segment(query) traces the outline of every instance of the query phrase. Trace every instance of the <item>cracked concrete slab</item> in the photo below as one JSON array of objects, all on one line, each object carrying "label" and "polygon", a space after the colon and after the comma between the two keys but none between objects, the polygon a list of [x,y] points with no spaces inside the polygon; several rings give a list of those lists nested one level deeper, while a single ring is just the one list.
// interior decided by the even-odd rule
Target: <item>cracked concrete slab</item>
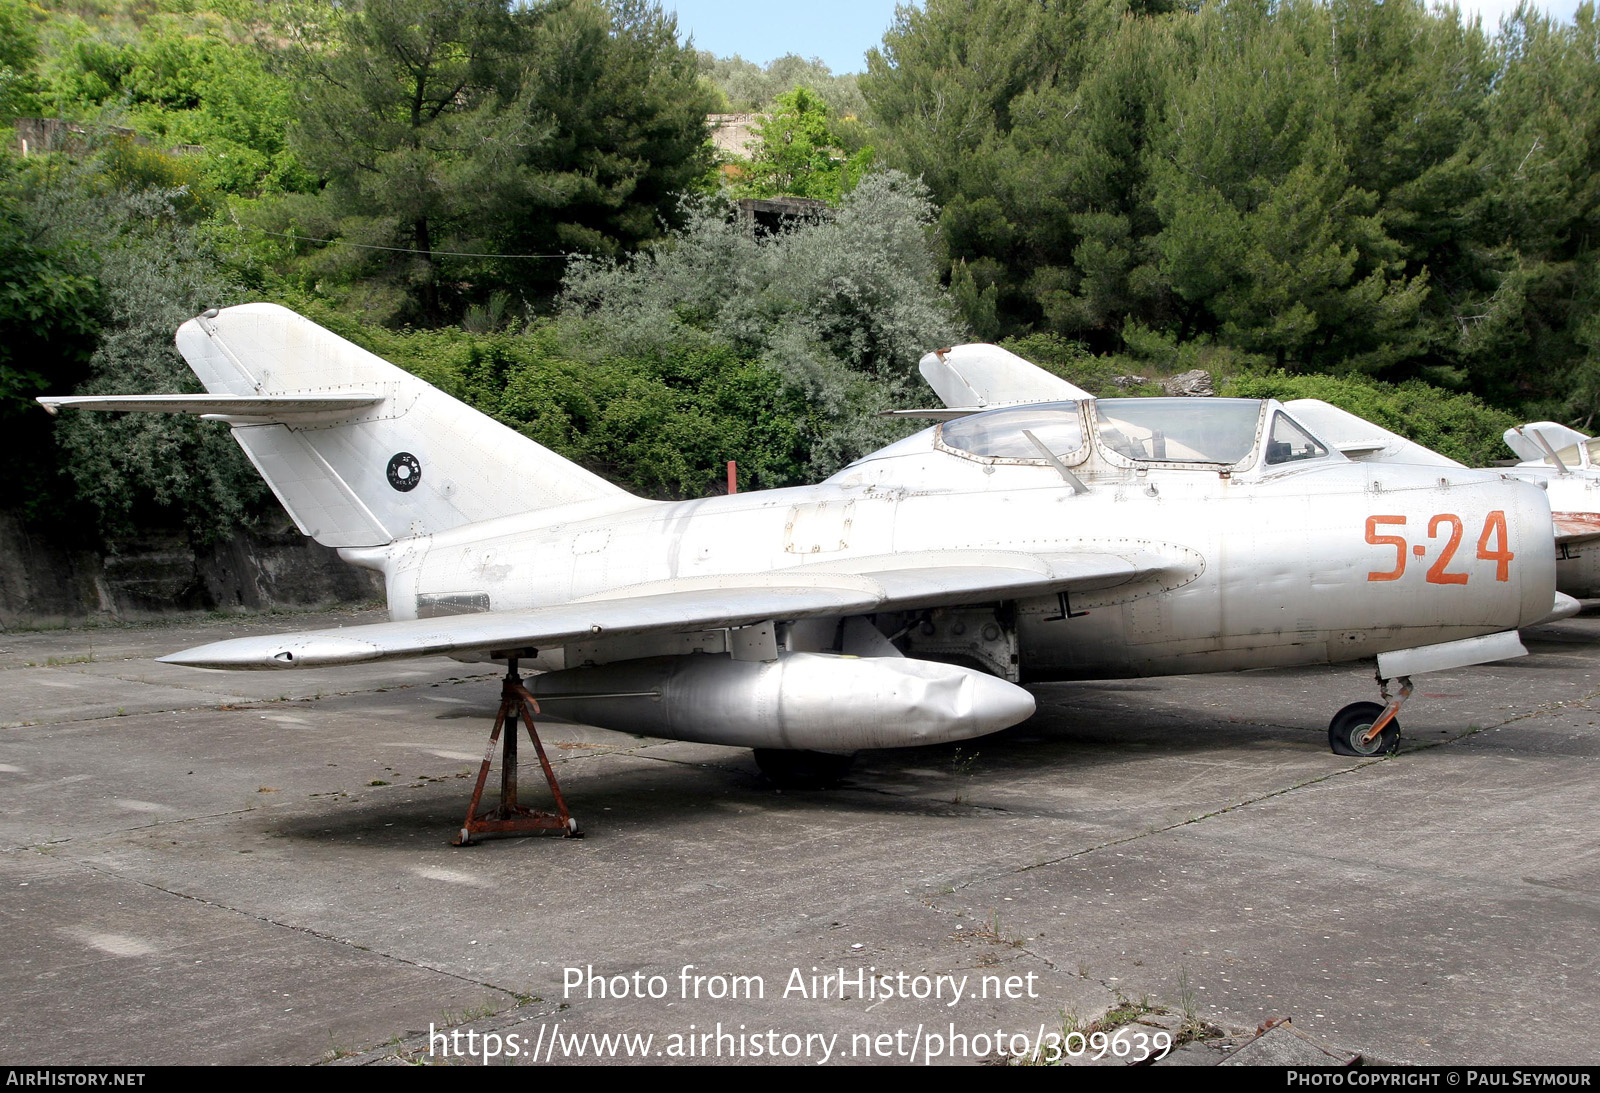
[{"label": "cracked concrete slab", "polygon": [[[844,787],[828,793],[776,792],[759,777],[747,752],[553,724],[542,735],[587,838],[506,840],[452,848],[498,695],[482,669],[444,660],[316,673],[217,674],[153,665],[155,655],[248,629],[336,625],[334,616],[118,629],[87,661],[83,631],[4,636],[0,711],[41,703],[39,723],[0,732],[0,906],[16,956],[0,969],[0,988],[19,1014],[0,1046],[0,1062],[429,1061],[428,1029],[536,1037],[634,1034],[659,1036],[773,1034],[837,1038],[829,1061],[904,1062],[912,1045],[967,1038],[931,1061],[974,1061],[1009,1049],[993,1035],[1036,1037],[1134,999],[1235,1031],[1281,1016],[1314,1038],[1375,1057],[1430,1062],[1592,1061],[1600,993],[1596,748],[1600,619],[1582,616],[1528,633],[1529,659],[1426,678],[1402,714],[1406,745],[1392,760],[1351,760],[1327,752],[1326,721],[1340,705],[1371,696],[1370,668],[1343,668],[1037,687],[1040,715],[1013,730],[964,745],[864,755]],[[662,997],[567,987],[569,967],[665,985]],[[971,988],[958,1003],[879,992],[883,982],[933,982],[959,977]],[[110,684],[148,700],[107,718],[93,696]],[[762,986],[757,997],[713,996],[736,975]],[[767,1062],[744,1041],[712,1062]],[[847,985],[822,993],[804,988],[843,970]],[[1198,1047],[1171,1062],[1216,1061],[1217,1049]]]}]

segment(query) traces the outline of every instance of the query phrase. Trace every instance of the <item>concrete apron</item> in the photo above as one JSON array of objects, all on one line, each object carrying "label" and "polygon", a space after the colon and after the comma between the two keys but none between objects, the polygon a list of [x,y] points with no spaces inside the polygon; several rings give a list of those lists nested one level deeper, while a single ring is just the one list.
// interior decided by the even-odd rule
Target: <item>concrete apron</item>
[{"label": "concrete apron", "polygon": [[[964,1061],[995,1055],[994,1032],[1036,1038],[1133,1002],[1237,1032],[1279,1016],[1319,1042],[1377,1059],[1453,1063],[1593,1062],[1600,1033],[1600,789],[1596,734],[1600,619],[1584,616],[1525,633],[1532,657],[1422,679],[1401,717],[1405,745],[1393,760],[1350,760],[1327,751],[1326,721],[1344,703],[1375,697],[1369,668],[1345,668],[1040,687],[1033,721],[964,746],[865,754],[841,790],[790,794],[768,788],[746,752],[556,725],[542,733],[585,839],[530,838],[452,849],[499,692],[494,677],[445,659],[318,673],[217,674],[152,665],[153,656],[248,629],[334,625],[331,615],[291,619],[0,635],[0,905],[10,944],[0,983],[7,1004],[0,1062],[16,1064],[438,1060],[454,1033],[527,1038],[513,1062],[595,1056],[585,1034],[651,1034],[649,1061],[762,1062],[795,1049],[795,1061]],[[524,767],[524,798],[543,796],[535,767]]]}]

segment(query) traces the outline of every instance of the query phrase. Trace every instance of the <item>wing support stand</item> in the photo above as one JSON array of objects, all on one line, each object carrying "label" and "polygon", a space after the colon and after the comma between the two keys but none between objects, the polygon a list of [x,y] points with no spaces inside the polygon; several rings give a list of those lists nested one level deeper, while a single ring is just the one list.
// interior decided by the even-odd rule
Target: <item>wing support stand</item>
[{"label": "wing support stand", "polygon": [[[473,846],[481,836],[524,836],[546,831],[560,831],[565,837],[581,837],[579,825],[568,811],[552,768],[534,726],[534,714],[540,711],[537,701],[524,685],[517,671],[517,657],[508,657],[507,673],[503,680],[501,701],[465,820],[452,846]],[[538,811],[518,805],[518,725],[519,715],[533,744],[554,800],[555,812]],[[498,805],[480,812],[479,807],[497,744],[502,742],[501,793]]]}]

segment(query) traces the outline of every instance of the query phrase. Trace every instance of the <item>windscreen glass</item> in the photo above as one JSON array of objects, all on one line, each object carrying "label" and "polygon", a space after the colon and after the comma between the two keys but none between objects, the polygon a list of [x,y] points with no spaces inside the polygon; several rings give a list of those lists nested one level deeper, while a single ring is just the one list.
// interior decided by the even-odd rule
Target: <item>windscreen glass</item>
[{"label": "windscreen glass", "polygon": [[1101,399],[1096,402],[1098,435],[1108,449],[1139,462],[1190,463],[1233,465],[1248,457],[1254,448],[1262,402],[1258,400],[1206,398],[1152,398],[1144,399]]},{"label": "windscreen glass", "polygon": [[[1562,465],[1570,470],[1585,466],[1600,465],[1600,437],[1586,441],[1580,450],[1580,446],[1575,444],[1559,449],[1556,453]],[[1542,461],[1547,465],[1555,465],[1547,454]],[[1583,457],[1587,453],[1587,462]]]},{"label": "windscreen glass", "polygon": [[949,448],[983,458],[1001,458],[1045,461],[1044,449],[1063,461],[1082,449],[1085,441],[1078,402],[1059,402],[988,411],[945,423],[940,429],[940,441]]},{"label": "windscreen glass", "polygon": [[1274,415],[1272,428],[1268,439],[1265,462],[1270,466],[1321,458],[1328,454],[1328,449],[1308,434],[1284,413],[1279,412]]}]

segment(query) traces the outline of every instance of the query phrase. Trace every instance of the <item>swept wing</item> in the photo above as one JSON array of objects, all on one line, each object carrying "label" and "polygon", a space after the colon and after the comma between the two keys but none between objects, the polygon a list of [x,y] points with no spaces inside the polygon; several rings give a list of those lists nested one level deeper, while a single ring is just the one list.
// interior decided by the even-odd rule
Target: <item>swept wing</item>
[{"label": "swept wing", "polygon": [[164,662],[197,667],[256,670],[320,667],[439,654],[490,654],[557,645],[582,639],[741,626],[769,620],[851,616],[878,612],[989,602],[1068,591],[1111,588],[1160,573],[1174,564],[1159,555],[1141,552],[1037,555],[1011,552],[927,552],[795,567],[786,570],[670,580],[638,585],[587,599],[522,611],[495,611],[304,632],[230,639],[163,657]]}]

